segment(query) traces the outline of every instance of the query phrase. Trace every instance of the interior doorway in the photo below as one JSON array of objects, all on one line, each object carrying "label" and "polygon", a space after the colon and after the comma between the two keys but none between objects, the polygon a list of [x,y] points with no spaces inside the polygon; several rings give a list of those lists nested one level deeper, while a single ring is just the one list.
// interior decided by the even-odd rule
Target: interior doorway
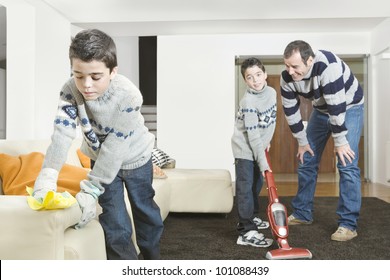
[{"label": "interior doorway", "polygon": [[[296,173],[298,162],[296,157],[297,151],[297,143],[291,132],[284,115],[281,103],[280,86],[280,74],[285,68],[282,56],[278,57],[264,57],[253,55],[262,61],[266,69],[268,75],[267,84],[275,89],[277,93],[277,122],[274,136],[271,144],[270,157],[274,174],[287,174]],[[343,56],[339,55],[349,66],[359,81],[364,91],[366,104],[367,104],[367,71],[367,55],[347,56]],[[331,136],[325,149],[321,160],[319,174],[331,173],[333,174],[337,173],[336,162],[336,157],[333,148],[333,140]],[[365,116],[364,128],[362,132],[359,150],[359,165],[363,180],[369,178],[367,174],[368,170],[367,166],[368,162],[367,149],[367,131],[366,127],[367,121],[367,111],[365,111]],[[238,109],[239,101],[242,97],[246,89],[246,85],[242,77],[240,70],[241,63],[250,56],[237,56],[235,60],[236,72],[236,76],[235,113]],[[312,110],[311,102],[302,98],[300,107],[303,120],[307,121]]]}]

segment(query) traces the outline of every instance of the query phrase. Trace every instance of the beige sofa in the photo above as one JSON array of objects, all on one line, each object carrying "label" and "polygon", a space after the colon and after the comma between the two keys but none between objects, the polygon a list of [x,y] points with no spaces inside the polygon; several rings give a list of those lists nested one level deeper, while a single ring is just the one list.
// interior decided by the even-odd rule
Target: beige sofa
[{"label": "beige sofa", "polygon": [[[84,229],[76,230],[72,226],[77,223],[82,213],[77,204],[67,209],[62,210],[36,211],[31,210],[27,204],[25,196],[4,195],[2,191],[1,178],[0,181],[0,226],[2,230],[0,237],[0,259],[106,259],[104,236],[103,231],[97,219],[92,221]],[[233,192],[230,174],[228,170],[175,169],[163,169],[168,178],[164,179],[154,179],[153,184],[156,193],[155,200],[159,206],[163,220],[168,216],[169,212],[194,212],[229,213],[233,205]],[[45,153],[50,141],[46,140],[30,140],[22,141],[0,140],[0,153],[16,156],[33,152],[40,152]],[[82,167],[76,151],[80,147],[81,139],[76,139],[69,150],[67,163],[75,166]],[[131,210],[128,200],[127,203],[129,215],[131,215]],[[98,205],[98,214],[101,210]],[[137,237],[133,236],[134,242]]]}]

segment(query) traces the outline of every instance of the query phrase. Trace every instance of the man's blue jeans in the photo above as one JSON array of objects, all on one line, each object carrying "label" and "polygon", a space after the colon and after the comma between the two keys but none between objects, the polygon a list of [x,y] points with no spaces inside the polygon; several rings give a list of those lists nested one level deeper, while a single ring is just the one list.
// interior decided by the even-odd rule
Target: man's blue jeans
[{"label": "man's blue jeans", "polygon": [[146,164],[138,168],[131,170],[120,170],[118,174],[112,183],[104,186],[105,191],[99,198],[99,202],[104,212],[99,216],[99,220],[104,230],[106,243],[107,259],[139,259],[131,237],[133,231],[130,218],[126,209],[126,205],[124,199],[124,190],[125,188],[130,202],[139,249],[144,259],[160,259],[160,240],[163,230],[163,224],[159,208],[154,201],[155,190],[152,187],[153,173],[152,160],[149,160]]},{"label": "man's blue jeans", "polygon": [[236,203],[238,212],[239,222],[237,226],[237,230],[241,233],[245,233],[250,230],[257,230],[256,226],[253,222],[253,218],[258,215],[259,209],[259,195],[263,185],[263,177],[261,173],[257,163],[254,161],[243,159],[235,159],[235,163],[236,181],[235,185],[236,189]]},{"label": "man's blue jeans", "polygon": [[[338,225],[352,230],[356,230],[361,206],[361,183],[360,170],[358,166],[359,154],[359,142],[363,125],[364,108],[362,104],[351,108],[347,110],[345,118],[345,124],[348,130],[346,137],[351,148],[355,153],[355,158],[351,163],[345,159],[346,166],[342,166],[340,159],[338,157],[337,167],[339,171],[340,178],[339,185],[339,200],[336,213],[339,215]],[[293,211],[294,217],[306,221],[313,221],[313,202],[316,186],[319,165],[324,148],[331,134],[329,119],[329,115],[321,113],[314,109],[309,120],[307,128],[307,135],[310,146],[314,153],[313,157],[307,152],[304,154],[303,163],[299,163],[298,172],[298,193],[292,201]]]}]

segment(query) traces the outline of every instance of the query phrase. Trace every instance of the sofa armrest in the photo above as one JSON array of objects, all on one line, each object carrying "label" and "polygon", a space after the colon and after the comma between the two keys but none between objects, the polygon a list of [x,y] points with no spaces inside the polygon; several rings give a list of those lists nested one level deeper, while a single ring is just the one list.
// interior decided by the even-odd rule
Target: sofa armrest
[{"label": "sofa armrest", "polygon": [[81,211],[77,204],[69,208],[60,210],[51,210],[35,211],[28,207],[26,196],[0,195],[0,226],[1,230],[0,241],[0,259],[64,259],[64,234],[66,229],[76,224],[79,220],[81,216]]}]

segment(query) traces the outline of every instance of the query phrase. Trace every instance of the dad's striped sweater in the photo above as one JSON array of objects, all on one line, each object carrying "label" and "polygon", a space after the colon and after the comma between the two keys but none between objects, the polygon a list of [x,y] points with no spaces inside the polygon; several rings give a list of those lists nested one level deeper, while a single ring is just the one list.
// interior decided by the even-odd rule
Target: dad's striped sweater
[{"label": "dad's striped sweater", "polygon": [[348,109],[359,104],[363,104],[364,100],[363,91],[358,81],[349,68],[338,56],[328,51],[320,50],[315,53],[313,64],[310,70],[304,78],[300,81],[294,81],[287,70],[283,71],[281,77],[281,91],[283,107],[288,124],[294,136],[301,147],[308,143],[299,108],[300,104],[299,96],[312,100],[313,108],[329,115],[330,124],[332,133],[336,147],[344,145],[348,143],[346,139],[347,129],[345,125],[345,114]]}]

